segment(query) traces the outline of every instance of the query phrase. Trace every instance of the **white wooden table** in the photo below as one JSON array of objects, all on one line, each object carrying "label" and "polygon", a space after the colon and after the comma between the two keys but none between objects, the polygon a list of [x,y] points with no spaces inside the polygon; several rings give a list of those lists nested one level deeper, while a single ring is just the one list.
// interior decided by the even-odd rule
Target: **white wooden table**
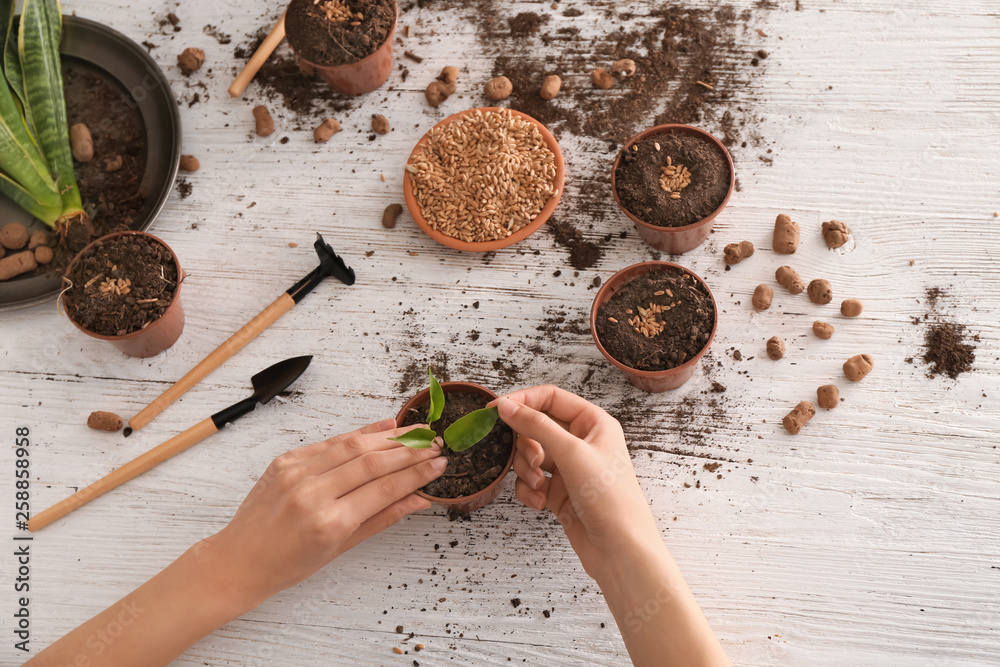
[{"label": "white wooden table", "polygon": [[[1000,272],[997,262],[1000,156],[1000,32],[995,3],[978,0],[917,9],[910,3],[810,0],[754,10],[754,24],[770,37],[744,36],[773,54],[746,96],[774,153],[752,148],[734,151],[740,184],[709,242],[677,260],[707,279],[723,313],[711,356],[716,365],[671,394],[647,395],[635,391],[600,356],[582,326],[594,294],[590,282],[652,255],[608,197],[592,231],[582,215],[569,219],[594,240],[629,229],[627,238],[606,243],[600,264],[574,278],[565,250],[545,231],[491,258],[449,251],[426,238],[405,213],[392,231],[378,224],[385,205],[402,200],[402,163],[418,136],[446,114],[477,104],[492,61],[478,56],[474,25],[431,4],[403,18],[433,25],[437,35],[410,38],[425,60],[339,117],[347,130],[320,147],[275,104],[278,133],[248,142],[256,87],[241,101],[227,97],[234,46],[262,24],[258,3],[93,0],[65,3],[65,11],[101,20],[139,41],[147,39],[178,94],[188,94],[174,58],[187,45],[205,49],[209,100],[182,109],[185,150],[202,161],[189,198],[173,197],[151,230],[174,247],[189,275],[182,292],[188,325],[178,345],[154,359],[136,361],[79,334],[49,305],[0,315],[0,432],[9,443],[19,425],[32,429],[32,505],[36,512],[245,394],[251,374],[285,357],[311,352],[317,359],[288,396],[36,535],[31,566],[32,653],[38,651],[160,570],[195,541],[223,527],[268,461],[288,449],[394,414],[405,398],[397,389],[407,365],[447,356],[447,374],[502,390],[550,381],[569,387],[623,417],[641,482],[667,542],[736,665],[994,665],[1000,663],[1000,455],[998,449]],[[412,517],[194,646],[176,665],[323,665],[569,664],[622,665],[628,657],[597,587],[586,577],[557,524],[514,502],[510,478],[503,496],[468,522],[451,523],[436,509]],[[99,408],[129,417],[315,264],[310,242],[319,230],[358,272],[354,288],[330,281],[156,420],[128,440],[86,429],[86,415]],[[771,311],[752,316],[748,298],[785,260],[770,251],[770,228],[778,212],[788,212],[803,225],[803,246],[791,261],[804,275],[829,277],[838,297],[861,297],[865,315],[853,322],[778,290]],[[927,287],[944,288],[938,311],[981,335],[974,370],[956,380],[927,378],[921,356]],[[781,431],[780,416],[832,380],[846,399],[837,410],[820,414],[795,438]],[[0,551],[1,663],[22,662],[11,635],[16,569],[11,540]],[[572,174],[607,171],[611,154],[568,137],[563,141],[571,181],[560,210],[576,195]],[[465,96],[433,110],[423,102],[422,88],[445,64],[462,64]],[[721,245],[744,238],[755,242],[759,253],[730,272],[722,272]],[[818,234],[820,220],[847,221],[856,242],[828,252]],[[862,351],[875,356],[875,372],[852,386],[839,373],[843,360]],[[0,460],[0,499],[13,512],[13,448],[4,446]],[[386,113],[396,131],[370,143],[365,131],[371,113]],[[777,333],[789,343],[785,361],[766,360],[763,342]],[[821,314],[838,326],[834,339],[820,342],[808,329]],[[171,9],[182,19],[176,39],[154,26]],[[529,10],[556,14],[545,4],[520,2],[501,7],[501,16]],[[537,326],[562,313],[566,331],[541,335]],[[225,47],[200,29],[210,23],[234,36]],[[605,15],[581,2],[583,25]],[[712,379],[728,387],[724,394],[707,393]],[[725,463],[715,474],[702,469],[713,458]]]}]

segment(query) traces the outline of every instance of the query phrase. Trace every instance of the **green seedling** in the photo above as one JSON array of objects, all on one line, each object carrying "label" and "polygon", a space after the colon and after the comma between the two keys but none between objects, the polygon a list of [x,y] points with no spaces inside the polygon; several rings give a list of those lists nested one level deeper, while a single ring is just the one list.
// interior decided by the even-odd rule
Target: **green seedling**
[{"label": "green seedling", "polygon": [[[494,407],[476,410],[464,416],[445,429],[443,437],[445,445],[453,451],[460,452],[469,449],[488,435],[498,419],[498,410]],[[441,417],[445,404],[445,396],[440,384],[428,368],[428,374],[430,379],[429,406],[427,417],[428,427]],[[410,448],[429,448],[437,434],[432,428],[418,428],[392,439]]]}]

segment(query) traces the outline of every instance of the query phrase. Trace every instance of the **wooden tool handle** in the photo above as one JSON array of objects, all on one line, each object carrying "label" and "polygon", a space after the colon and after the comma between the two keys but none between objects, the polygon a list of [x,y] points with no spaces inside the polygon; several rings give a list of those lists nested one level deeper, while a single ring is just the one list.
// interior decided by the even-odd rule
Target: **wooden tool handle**
[{"label": "wooden tool handle", "polygon": [[285,36],[285,12],[280,18],[243,69],[228,89],[229,94],[235,98],[240,97],[249,83]]},{"label": "wooden tool handle", "polygon": [[288,293],[284,293],[194,367],[184,376],[136,415],[129,422],[129,426],[133,431],[141,429],[194,385],[207,376],[295,305],[294,299]]},{"label": "wooden tool handle", "polygon": [[208,418],[120,467],[82,490],[29,519],[28,530],[34,532],[43,528],[94,499],[130,480],[192,446],[218,430],[212,419]]}]

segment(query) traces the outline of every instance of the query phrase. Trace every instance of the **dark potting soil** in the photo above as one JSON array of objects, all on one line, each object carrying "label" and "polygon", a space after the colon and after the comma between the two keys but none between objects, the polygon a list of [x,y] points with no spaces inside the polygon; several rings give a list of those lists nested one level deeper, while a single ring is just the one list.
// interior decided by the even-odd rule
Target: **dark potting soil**
[{"label": "dark potting soil", "polygon": [[[698,222],[716,210],[724,200],[731,184],[728,162],[718,146],[695,136],[678,132],[655,135],[644,138],[624,150],[615,175],[617,192],[622,205],[631,213],[642,220],[661,227],[680,227]],[[681,198],[675,199],[660,186],[661,168],[667,166],[668,156],[675,166],[684,165],[691,173],[691,182],[679,192]]]},{"label": "dark potting soil", "polygon": [[74,265],[67,277],[73,286],[64,293],[67,315],[87,330],[103,335],[125,335],[144,328],[162,316],[173,300],[178,284],[178,271],[170,252],[165,246],[145,236],[125,236],[98,243]]},{"label": "dark potting soil", "polygon": [[[499,419],[487,437],[472,447],[462,452],[454,452],[446,447],[441,455],[448,459],[447,469],[441,477],[422,488],[423,492],[435,497],[454,498],[471,495],[487,487],[501,474],[509,458],[513,445],[513,431]],[[431,426],[442,437],[446,428],[463,416],[473,411],[484,407],[487,401],[480,395],[471,393],[447,392],[442,417]],[[425,422],[429,405],[424,403],[403,419],[403,426]]]},{"label": "dark potting soil", "polygon": [[286,15],[286,30],[289,43],[297,53],[312,63],[325,66],[337,66],[356,62],[375,52],[387,40],[395,21],[395,6],[391,0],[347,0],[343,3],[354,14],[360,13],[364,17],[358,21],[330,21],[321,7],[312,0],[292,0],[288,7]]},{"label": "dark potting soil", "polygon": [[939,375],[946,375],[952,379],[956,379],[960,373],[971,371],[975,358],[975,346],[966,341],[966,325],[947,322],[930,324],[925,333],[925,344],[926,350],[923,356],[923,360],[932,367],[928,371],[928,377],[933,378]]},{"label": "dark potting soil", "polygon": [[[626,284],[599,308],[596,326],[599,340],[610,355],[620,362],[632,368],[645,371],[655,371],[672,369],[686,362],[703,349],[710,337],[714,323],[715,311],[712,301],[705,288],[688,274],[674,268],[664,268],[641,276]],[[668,311],[657,314],[655,318],[663,323],[665,329],[650,338],[638,332],[629,323],[630,319],[637,316],[639,306],[647,310],[653,304],[667,306],[674,303],[678,304]]]}]

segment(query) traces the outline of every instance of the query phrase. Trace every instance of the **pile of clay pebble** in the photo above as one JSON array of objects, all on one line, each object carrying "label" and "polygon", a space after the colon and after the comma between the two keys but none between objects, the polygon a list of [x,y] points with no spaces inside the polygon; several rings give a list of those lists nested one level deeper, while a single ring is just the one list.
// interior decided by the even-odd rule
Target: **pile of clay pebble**
[{"label": "pile of clay pebble", "polygon": [[30,233],[25,225],[18,223],[9,223],[0,228],[0,281],[8,280],[17,276],[37,269],[39,265],[45,265],[51,262],[53,258],[52,242],[49,234],[45,230],[40,230]]},{"label": "pile of clay pebble", "polygon": [[[796,295],[805,291],[811,301],[819,306],[833,302],[833,290],[830,281],[821,278],[813,279],[807,286],[795,269],[786,265],[776,269],[775,281],[791,294]],[[799,247],[800,226],[787,215],[779,213],[774,226],[772,248],[774,252],[783,255],[793,255]],[[796,435],[816,413],[816,407],[809,401],[801,401],[783,420],[783,425],[789,434]],[[873,357],[868,354],[858,354],[847,360],[843,366],[844,375],[850,380],[856,382],[861,380],[873,369]],[[842,222],[833,220],[822,224],[822,235],[828,248],[839,248],[847,242],[851,230]],[[740,263],[754,254],[754,246],[749,240],[731,244],[724,247],[724,260],[728,267]],[[826,384],[817,388],[817,402],[822,409],[834,409],[839,403],[839,388],[834,384]],[[752,298],[752,306],[757,311],[768,310],[773,298],[773,288],[766,284],[760,284],[755,288]],[[773,336],[766,342],[766,351],[769,358],[775,360],[783,359],[785,352],[785,343],[779,336]],[[862,314],[863,304],[859,299],[851,298],[842,301],[840,310],[843,316],[853,318]],[[830,339],[834,333],[834,328],[831,324],[818,320],[811,325],[814,335],[821,339]]]}]

